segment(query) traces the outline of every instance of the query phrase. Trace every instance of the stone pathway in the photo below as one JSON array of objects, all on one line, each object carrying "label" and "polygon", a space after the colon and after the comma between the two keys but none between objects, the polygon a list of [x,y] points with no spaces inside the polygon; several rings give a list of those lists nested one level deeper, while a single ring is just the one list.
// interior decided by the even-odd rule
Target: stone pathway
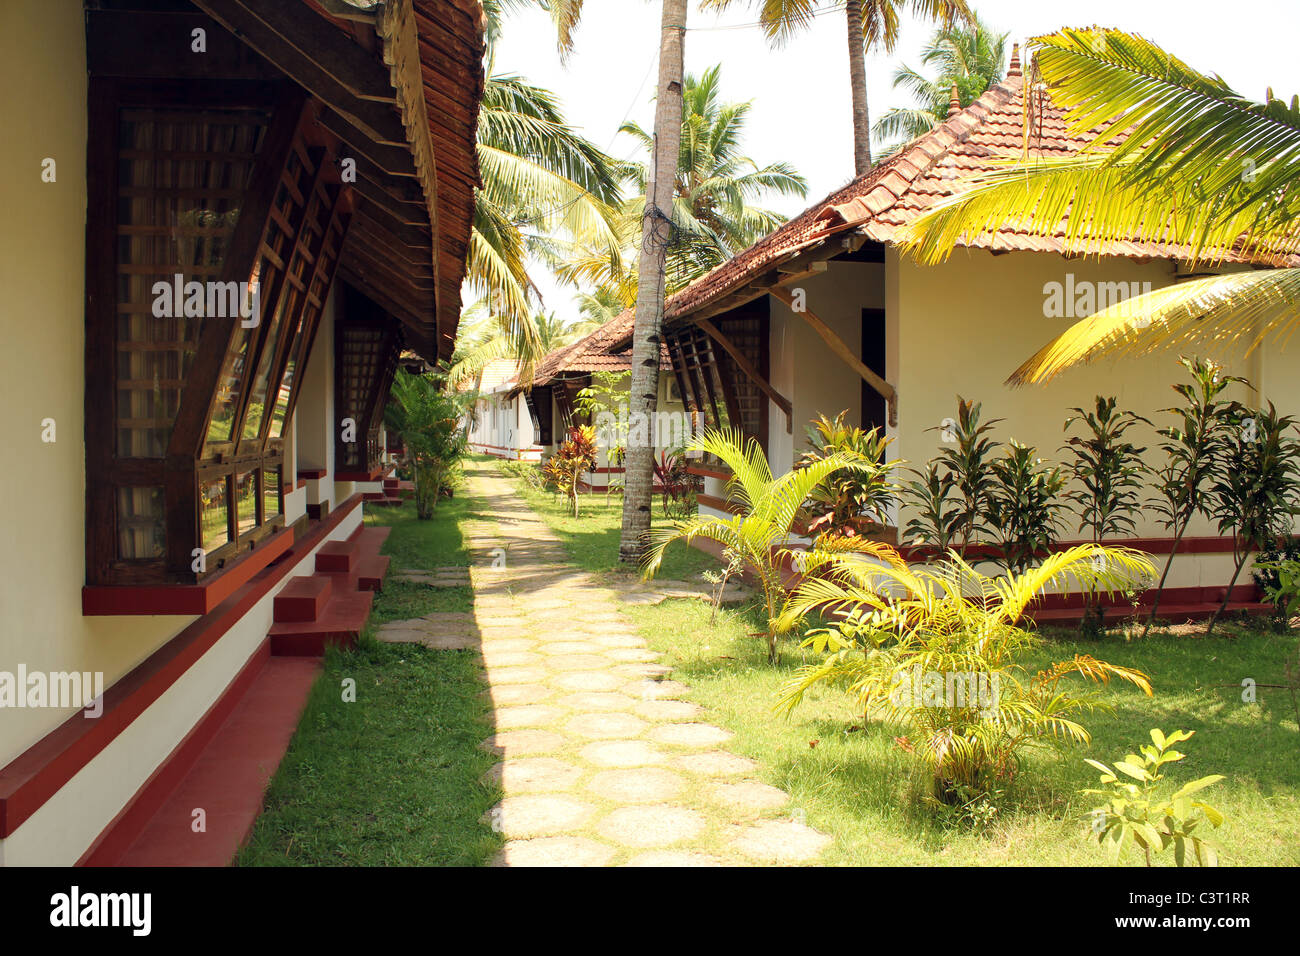
[{"label": "stone pathway", "polygon": [[[482,743],[502,759],[488,772],[505,794],[488,819],[507,839],[497,865],[646,865],[651,866],[793,864],[814,862],[830,839],[804,824],[785,791],[755,780],[755,762],[726,750],[730,732],[709,723],[701,707],[685,699],[690,689],[675,680],[619,609],[626,596],[568,565],[565,548],[545,522],[515,495],[511,482],[488,464],[469,462],[466,467],[469,493],[478,500],[481,518],[461,524],[473,557],[474,612],[438,613],[382,626],[378,637],[446,650],[474,650],[481,653],[497,731]],[[451,574],[441,569],[429,573],[433,587]]]}]

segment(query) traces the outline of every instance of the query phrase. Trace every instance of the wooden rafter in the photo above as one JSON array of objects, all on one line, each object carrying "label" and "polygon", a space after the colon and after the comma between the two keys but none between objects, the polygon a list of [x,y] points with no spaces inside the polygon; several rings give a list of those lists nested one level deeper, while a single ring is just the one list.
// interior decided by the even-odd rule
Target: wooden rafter
[{"label": "wooden rafter", "polygon": [[897,426],[897,409],[898,399],[896,389],[872,370],[855,355],[853,351],[834,330],[805,305],[802,309],[795,310],[793,296],[786,288],[774,286],[770,289],[771,294],[798,315],[824,340],[834,353],[886,400],[889,414],[889,425]]},{"label": "wooden rafter", "polygon": [[[307,17],[315,17],[324,27],[333,30],[318,14],[299,4],[297,14],[285,17],[282,0],[194,0],[195,4],[257,51],[284,73],[344,117],[377,144],[407,147],[405,130],[391,104],[394,98],[390,95],[388,103],[360,97],[334,74],[343,70],[326,65],[332,52],[318,48],[306,54],[300,47],[312,47]],[[382,67],[370,60],[370,78],[364,81],[367,91],[377,91],[379,83],[389,84]],[[346,37],[335,30],[338,40],[350,44]],[[353,78],[354,86],[363,82]],[[365,55],[358,46],[355,52]]]},{"label": "wooden rafter", "polygon": [[696,319],[696,324],[719,346],[723,348],[743,374],[753,382],[775,404],[783,411],[786,417],[786,433],[792,433],[792,403],[772,386],[758,371],[744,354],[709,319]]}]

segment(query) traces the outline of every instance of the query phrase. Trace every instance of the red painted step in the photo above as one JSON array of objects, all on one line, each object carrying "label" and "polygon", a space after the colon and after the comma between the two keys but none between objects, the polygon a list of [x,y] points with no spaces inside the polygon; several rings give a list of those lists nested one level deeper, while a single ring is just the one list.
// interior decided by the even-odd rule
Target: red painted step
[{"label": "red painted step", "polygon": [[308,622],[284,622],[274,624],[269,633],[271,654],[275,656],[321,657],[328,645],[354,646],[369,616],[374,598],[372,591],[336,591],[316,620]]},{"label": "red painted step", "polygon": [[317,572],[340,573],[352,573],[358,556],[359,542],[355,532],[354,535],[346,540],[334,540],[325,543],[316,553],[315,568]]},{"label": "red painted step", "polygon": [[357,587],[364,591],[382,591],[382,584],[390,565],[390,557],[383,555],[367,555],[360,560],[357,571]]},{"label": "red painted step", "polygon": [[[274,657],[267,659],[231,713],[136,837],[116,859],[95,858],[94,865],[129,866],[227,866],[246,840],[263,805],[264,792],[287,749],[301,717],[311,686],[322,668],[319,660],[296,657]],[[205,832],[194,832],[195,809],[203,810]]]},{"label": "red painted step", "polygon": [[314,621],[322,613],[333,591],[333,578],[329,576],[295,576],[274,598],[274,621],[279,622],[297,622]]}]

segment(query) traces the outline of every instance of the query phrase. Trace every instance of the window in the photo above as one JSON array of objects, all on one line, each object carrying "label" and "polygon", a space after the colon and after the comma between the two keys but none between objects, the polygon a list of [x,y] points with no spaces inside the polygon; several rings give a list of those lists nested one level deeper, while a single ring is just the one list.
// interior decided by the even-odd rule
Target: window
[{"label": "window", "polygon": [[379,435],[389,391],[400,354],[402,341],[399,327],[368,299],[344,285],[342,317],[336,324],[335,344],[336,402],[336,477],[345,480],[375,480],[382,461]]},{"label": "window", "polygon": [[95,77],[91,82],[87,244],[87,583],[91,585],[189,583],[204,578],[282,526],[283,428],[294,407],[297,373],[308,353],[347,227],[350,199],[335,169],[336,143],[314,123],[314,107],[293,84],[260,84],[258,88],[205,81],[142,82]]},{"label": "window", "polygon": [[[739,367],[730,354],[699,327],[692,324],[665,332],[675,381],[696,427],[737,428],[746,436],[755,438],[763,448],[767,448],[769,410],[766,394]],[[712,319],[719,330],[761,377],[768,375],[768,317],[758,303]]]}]

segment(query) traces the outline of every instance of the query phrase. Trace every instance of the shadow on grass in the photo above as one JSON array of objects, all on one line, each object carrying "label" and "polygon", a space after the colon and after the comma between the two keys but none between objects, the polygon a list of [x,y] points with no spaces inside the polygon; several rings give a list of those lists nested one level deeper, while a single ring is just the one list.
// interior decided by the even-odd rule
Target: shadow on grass
[{"label": "shadow on grass", "polygon": [[[267,792],[264,810],[236,863],[243,866],[312,865],[483,865],[504,842],[485,819],[500,796],[499,787],[484,782],[484,773],[499,759],[479,746],[494,730],[493,714],[475,650],[431,650],[417,644],[387,644],[372,637],[378,624],[440,612],[471,612],[474,598],[469,587],[438,588],[390,580],[379,595],[359,647],[349,651],[330,650],[289,749]],[[419,522],[409,501],[399,508],[375,509],[366,516],[367,524],[393,527],[384,549],[392,558],[393,570],[469,564],[460,522],[475,514],[476,502],[465,496],[441,502],[432,520]]]}]

